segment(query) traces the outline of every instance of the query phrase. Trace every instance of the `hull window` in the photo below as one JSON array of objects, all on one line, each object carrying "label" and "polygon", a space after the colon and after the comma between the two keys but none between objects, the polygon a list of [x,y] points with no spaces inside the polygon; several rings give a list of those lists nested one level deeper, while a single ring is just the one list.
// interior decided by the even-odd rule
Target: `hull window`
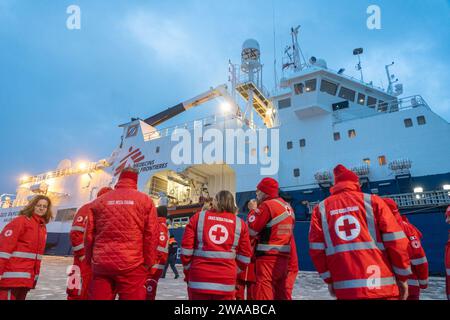
[{"label": "hull window", "polygon": [[413,125],[412,119],[408,118],[406,119],[404,119],[404,124],[406,128],[412,127]]}]

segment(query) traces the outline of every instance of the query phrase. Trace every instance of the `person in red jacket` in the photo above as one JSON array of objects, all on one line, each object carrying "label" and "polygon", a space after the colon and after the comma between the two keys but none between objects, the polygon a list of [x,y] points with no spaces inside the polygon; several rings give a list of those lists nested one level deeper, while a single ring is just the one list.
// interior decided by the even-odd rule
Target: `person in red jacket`
[{"label": "person in red jacket", "polygon": [[220,191],[213,200],[213,209],[196,213],[190,220],[185,229],[182,241],[181,256],[186,281],[188,285],[189,300],[234,300],[237,274],[246,270],[251,258],[251,251],[248,228],[242,219],[235,215],[236,207],[233,195],[228,191]]},{"label": "person in red jacket", "polygon": [[157,220],[156,209],[151,198],[147,195],[138,191],[137,186],[138,174],[136,170],[131,168],[126,168],[121,173],[114,190],[93,201],[89,209],[88,220],[85,239],[85,249],[86,261],[92,266],[93,276],[88,292],[88,300],[114,300],[117,293],[120,300],[146,300],[146,291],[145,284],[150,268],[156,260],[156,251],[159,235],[159,228]]},{"label": "person in red jacket", "polygon": [[256,264],[255,257],[253,253],[256,247],[256,241],[250,241],[251,247],[252,257],[250,262],[245,272],[239,272],[236,285],[236,300],[255,300],[255,292],[254,292],[256,281]]},{"label": "person in red jacket", "polygon": [[[447,299],[450,300],[450,231],[449,229],[449,234],[448,241],[446,245],[445,254],[445,258],[446,276],[446,289]],[[450,223],[450,206],[449,206],[446,211],[446,221],[449,225]]]},{"label": "person in red jacket", "polygon": [[288,272],[286,282],[286,286],[287,298],[288,300],[292,300],[292,294],[295,284],[299,270],[298,260],[297,249],[294,237],[293,236],[293,241],[291,241],[291,253],[288,266]]},{"label": "person in red jacket", "polygon": [[[292,300],[292,294],[295,284],[299,270],[298,258],[295,237],[293,236],[291,243],[291,253],[288,266],[288,272],[286,282],[286,288],[288,300]],[[280,190],[279,193],[280,197],[288,203],[291,204],[293,198],[289,194]]]},{"label": "person in red jacket", "polygon": [[405,234],[409,241],[408,252],[412,270],[412,274],[408,280],[408,300],[420,300],[420,289],[426,289],[428,285],[428,263],[425,252],[421,244],[422,234],[415,226],[411,224],[405,216],[401,216],[397,204],[393,199],[387,198],[382,198],[391,210],[400,226],[402,227]]},{"label": "person in red jacket", "polygon": [[310,249],[310,255],[317,271],[329,287],[330,294],[338,299],[396,299],[400,298],[404,300],[408,297],[407,279],[412,274],[408,254],[408,241],[401,227],[384,201],[379,196],[362,193],[359,184],[359,180],[357,175],[343,166],[339,165],[334,168],[335,185],[331,188],[331,195],[314,208],[312,216],[309,235]]},{"label": "person in red jacket", "polygon": [[257,200],[250,201],[248,206],[250,210],[247,220],[249,228],[250,237],[258,242],[255,252],[256,270],[255,300],[289,300],[289,295],[286,286],[287,274],[291,253],[291,241],[295,241],[293,237],[293,230],[295,222],[294,212],[289,204],[279,197],[279,189],[278,182],[271,178],[265,178],[258,184],[256,192]]},{"label": "person in red jacket", "polygon": [[146,283],[147,293],[147,300],[155,300],[156,296],[158,282],[162,274],[168,259],[169,249],[169,231],[167,225],[167,206],[159,206],[157,210],[159,226],[159,241],[157,249],[157,259],[155,263],[151,268],[149,276]]},{"label": "person in red jacket", "polygon": [[15,218],[4,227],[0,235],[0,300],[25,300],[29,290],[35,288],[40,272],[41,260],[45,250],[47,233],[46,229],[46,225],[52,218],[51,201],[48,197],[41,195],[37,195],[20,211],[19,216]]},{"label": "person in red jacket", "polygon": [[[88,287],[92,278],[92,272],[89,265],[85,262],[84,236],[88,217],[88,212],[91,202],[79,208],[73,220],[72,227],[70,233],[70,238],[73,250],[74,257],[73,264],[70,269],[68,276],[67,287],[66,291],[68,300],[87,300]],[[110,187],[105,187],[100,189],[97,194],[97,198],[112,190]]]}]

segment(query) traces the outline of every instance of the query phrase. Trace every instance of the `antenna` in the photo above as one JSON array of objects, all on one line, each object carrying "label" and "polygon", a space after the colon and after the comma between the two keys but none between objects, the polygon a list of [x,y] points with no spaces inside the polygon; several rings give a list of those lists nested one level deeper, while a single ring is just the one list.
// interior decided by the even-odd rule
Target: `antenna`
[{"label": "antenna", "polygon": [[363,76],[363,72],[362,69],[360,56],[363,52],[363,48],[357,48],[353,50],[353,55],[359,56],[358,57],[358,64],[356,66],[356,70],[360,71],[361,77],[361,81],[364,82]]},{"label": "antenna", "polygon": [[282,68],[284,69],[291,68],[295,71],[302,71],[305,67],[309,66],[298,43],[298,36],[300,25],[296,27],[291,27],[291,36],[292,44],[291,46],[287,46],[284,52],[287,62],[283,62]]},{"label": "antenna", "polygon": [[[403,92],[403,88],[402,84],[398,84],[394,86],[392,86],[400,80],[393,74],[390,74],[390,72],[389,68],[394,65],[394,62],[392,62],[392,63],[385,66],[386,73],[388,80],[389,85],[388,86],[387,93],[391,95],[398,96],[402,94]],[[394,89],[395,86],[395,91]]]}]

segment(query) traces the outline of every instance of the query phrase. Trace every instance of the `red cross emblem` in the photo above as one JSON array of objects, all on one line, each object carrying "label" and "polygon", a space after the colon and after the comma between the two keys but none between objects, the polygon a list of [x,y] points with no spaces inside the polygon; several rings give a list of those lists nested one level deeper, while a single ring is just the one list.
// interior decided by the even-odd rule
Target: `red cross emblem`
[{"label": "red cross emblem", "polygon": [[335,231],[339,238],[346,241],[354,240],[355,238],[359,236],[361,229],[359,221],[353,216],[351,215],[346,215],[337,219],[335,223]]},{"label": "red cross emblem", "polygon": [[228,239],[229,233],[228,235],[228,230],[223,225],[217,224],[216,223],[209,231],[209,237],[212,242],[216,244],[222,244]]}]

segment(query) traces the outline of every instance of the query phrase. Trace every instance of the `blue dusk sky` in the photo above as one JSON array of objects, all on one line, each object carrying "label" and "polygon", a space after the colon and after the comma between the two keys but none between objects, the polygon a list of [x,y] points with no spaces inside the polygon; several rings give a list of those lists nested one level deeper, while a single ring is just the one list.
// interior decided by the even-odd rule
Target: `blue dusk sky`
[{"label": "blue dusk sky", "polygon": [[[77,0],[0,0],[0,106],[1,114],[0,193],[14,193],[20,176],[24,174],[39,174],[56,168],[62,159],[95,161],[109,156],[119,143],[122,132],[118,126],[133,117],[145,118],[227,81],[228,58],[238,64],[242,43],[249,38],[257,39],[261,47],[265,86],[273,89],[274,32],[279,75],[282,53],[290,41],[289,27],[301,25],[299,40],[305,55],[325,58],[331,69],[345,68],[348,75],[358,77],[352,50],[357,47],[364,47],[362,58],[365,80],[372,80],[375,85],[387,87],[384,65],[396,61],[392,70],[404,85],[404,96],[421,94],[434,111],[449,122],[450,118],[450,2],[441,0],[421,1],[401,0],[357,0],[325,1],[311,0],[277,1],[237,0],[218,1],[208,0],[123,1]],[[366,7],[376,3],[381,9],[381,30],[368,30]],[[81,30],[70,30],[66,27],[67,9],[72,4],[81,8]],[[214,112],[213,103],[208,110],[194,110],[178,118],[177,122],[196,117],[199,113]]]}]

